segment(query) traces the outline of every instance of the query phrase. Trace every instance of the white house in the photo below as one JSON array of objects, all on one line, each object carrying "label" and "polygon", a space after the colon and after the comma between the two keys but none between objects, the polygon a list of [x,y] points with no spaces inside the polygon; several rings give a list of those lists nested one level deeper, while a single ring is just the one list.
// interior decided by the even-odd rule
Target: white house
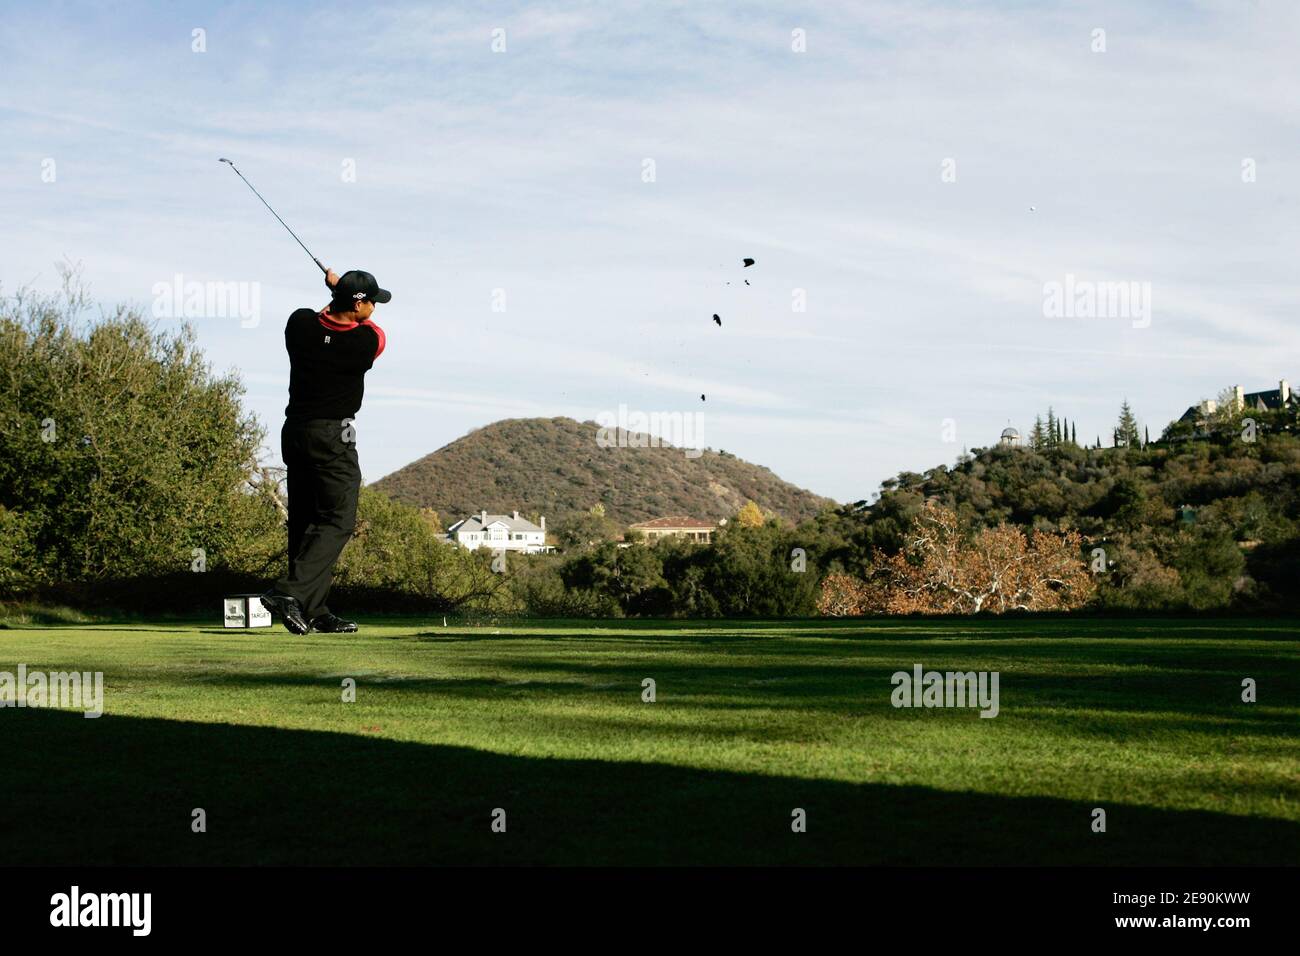
[{"label": "white house", "polygon": [[470,550],[486,547],[494,551],[506,550],[533,553],[546,551],[546,518],[541,516],[540,526],[520,517],[519,512],[515,511],[510,515],[490,515],[484,510],[478,514],[459,521],[448,527],[446,539]]}]

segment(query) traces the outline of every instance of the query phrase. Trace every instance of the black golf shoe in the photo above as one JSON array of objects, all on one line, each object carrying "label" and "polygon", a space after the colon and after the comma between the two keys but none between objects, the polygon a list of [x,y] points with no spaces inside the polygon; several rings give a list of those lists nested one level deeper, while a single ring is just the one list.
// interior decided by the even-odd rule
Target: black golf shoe
[{"label": "black golf shoe", "polygon": [[310,626],[297,600],[291,596],[279,593],[272,590],[263,594],[260,599],[264,607],[271,613],[280,617],[286,629],[295,634],[300,635],[308,633]]},{"label": "black golf shoe", "polygon": [[355,633],[359,628],[356,623],[342,619],[331,613],[327,612],[311,620],[311,631],[321,633]]}]

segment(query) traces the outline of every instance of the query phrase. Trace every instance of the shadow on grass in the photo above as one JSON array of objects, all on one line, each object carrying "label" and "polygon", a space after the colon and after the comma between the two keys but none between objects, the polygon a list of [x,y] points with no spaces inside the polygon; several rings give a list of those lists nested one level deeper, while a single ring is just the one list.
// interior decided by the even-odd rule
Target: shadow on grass
[{"label": "shadow on grass", "polygon": [[[591,685],[638,687],[645,676],[653,676],[662,687],[672,687],[683,698],[715,697],[721,690],[734,699],[728,706],[755,706],[839,712],[847,701],[862,701],[865,694],[887,699],[893,687],[890,676],[898,670],[911,671],[914,662],[937,671],[999,670],[1003,705],[1008,714],[1020,706],[1108,711],[1115,715],[1176,713],[1186,718],[1189,730],[1215,731],[1222,720],[1288,736],[1295,735],[1294,718],[1241,703],[1241,675],[1267,675],[1265,685],[1273,703],[1300,700],[1300,665],[1290,658],[1226,648],[1200,649],[1118,649],[1091,644],[1047,645],[1009,655],[1005,648],[966,645],[959,650],[894,651],[890,645],[865,645],[851,650],[793,642],[768,642],[761,650],[762,658],[732,659],[720,655],[707,660],[687,655],[671,660],[649,655],[587,661],[568,656],[547,659],[540,653],[558,639],[538,638],[539,654],[528,656],[517,650],[523,639],[515,637],[511,657],[496,664],[497,670],[511,666],[533,674],[539,684],[551,683],[578,692]],[[404,636],[404,641],[433,642]],[[575,651],[590,641],[574,642]]]},{"label": "shadow on grass", "polygon": [[[610,644],[633,645],[656,645],[671,644],[686,648],[707,646],[717,644],[733,644],[757,646],[755,637],[749,633],[713,632],[702,634],[677,635],[644,633],[626,634],[611,632],[604,634],[520,633],[493,629],[476,632],[454,631],[424,631],[411,635],[394,635],[385,639],[397,641],[413,641],[421,643],[484,643],[535,640],[557,645],[570,642],[586,645]],[[768,641],[789,639],[792,635],[788,632],[773,632],[763,635]]]},{"label": "shadow on grass", "polygon": [[[553,643],[574,642],[586,644],[672,644],[686,647],[725,643],[766,648],[772,642],[790,642],[802,638],[822,639],[824,652],[830,654],[861,642],[884,646],[894,643],[983,643],[989,654],[1004,653],[1008,641],[1016,641],[1017,652],[1024,641],[1038,641],[1048,653],[1057,639],[1098,639],[1139,643],[1143,651],[1154,649],[1170,653],[1184,653],[1189,647],[1230,646],[1237,640],[1294,642],[1296,630],[1282,627],[1194,626],[1177,622],[1135,627],[1128,622],[1076,622],[1048,621],[1044,627],[987,619],[978,623],[951,622],[946,624],[894,621],[869,626],[802,622],[755,624],[690,622],[690,626],[670,627],[663,622],[632,627],[633,622],[585,622],[585,626],[553,627],[543,622],[485,627],[451,626],[383,636],[386,640],[444,643],[470,643],[535,639]],[[816,644],[800,640],[800,651]]]},{"label": "shadow on grass", "polygon": [[[1295,863],[1300,826],[1286,821],[1124,806],[1122,793],[1107,803],[1109,833],[1090,833],[1090,805],[1084,803],[706,771],[651,764],[529,758],[331,733],[105,716],[94,721],[64,711],[9,710],[0,744],[8,784],[0,810],[0,833],[12,864],[1043,864],[1200,865]],[[496,806],[507,811],[508,833],[493,835],[488,822]],[[207,833],[191,833],[191,811],[198,806],[207,811]],[[790,832],[793,807],[808,811],[808,833]]]},{"label": "shadow on grass", "polygon": [[[662,635],[669,640],[688,640],[717,635],[764,636],[806,636],[839,639],[1008,639],[1047,637],[1157,638],[1174,640],[1211,639],[1294,640],[1299,623],[1296,617],[1258,617],[1197,615],[1113,616],[1044,613],[996,616],[926,615],[843,618],[662,618],[562,619],[498,617],[472,623],[454,616],[447,619],[452,630],[503,631],[567,632],[580,637],[599,631],[604,636],[634,635],[638,638]],[[381,615],[364,617],[363,623],[408,627],[437,625],[435,620]]]},{"label": "shadow on grass", "polygon": [[[353,676],[362,681],[477,700],[491,699],[515,685],[578,696],[611,689],[639,696],[642,679],[652,675],[670,699],[704,709],[749,709],[842,713],[885,706],[893,689],[892,674],[920,662],[928,671],[999,671],[1002,712],[1008,717],[1041,710],[1044,719],[1068,730],[1120,738],[1151,729],[1131,719],[1150,718],[1170,729],[1226,736],[1246,732],[1296,739],[1295,711],[1286,704],[1300,699],[1300,658],[1233,647],[1117,647],[1089,642],[1021,646],[1013,653],[996,645],[968,644],[955,649],[907,647],[881,642],[851,646],[771,639],[749,654],[745,641],[738,640],[742,654],[731,654],[731,644],[710,654],[666,653],[663,643],[643,647],[624,641],[619,654],[582,654],[595,641],[560,636],[484,636],[477,665],[492,676],[431,676],[426,673],[386,673],[385,662],[367,665],[366,642],[348,642],[358,651],[355,661],[333,663],[331,672],[205,668],[185,678],[230,688],[323,687],[336,677]],[[407,635],[370,638],[370,646],[399,642],[441,658],[441,641],[471,640],[450,635],[440,641]],[[1241,675],[1261,676],[1269,705],[1249,705],[1241,703]],[[133,683],[155,680],[155,671],[113,666],[115,678]],[[301,643],[306,648],[330,638],[277,636],[276,644]]]}]

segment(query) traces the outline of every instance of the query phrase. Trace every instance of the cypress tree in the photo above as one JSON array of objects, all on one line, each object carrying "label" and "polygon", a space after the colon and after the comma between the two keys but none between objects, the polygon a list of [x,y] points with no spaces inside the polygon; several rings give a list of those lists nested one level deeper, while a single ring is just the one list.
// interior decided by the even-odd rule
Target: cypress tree
[{"label": "cypress tree", "polygon": [[1140,443],[1140,436],[1138,432],[1136,419],[1126,399],[1122,403],[1120,416],[1116,428],[1116,445],[1134,446]]}]

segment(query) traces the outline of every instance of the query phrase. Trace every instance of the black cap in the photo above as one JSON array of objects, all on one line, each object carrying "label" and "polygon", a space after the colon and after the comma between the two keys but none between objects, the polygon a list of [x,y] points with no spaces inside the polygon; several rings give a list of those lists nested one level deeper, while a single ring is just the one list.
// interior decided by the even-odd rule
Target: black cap
[{"label": "black cap", "polygon": [[334,299],[368,300],[376,303],[388,303],[391,299],[391,292],[380,288],[373,274],[358,270],[352,270],[343,274],[333,288]]}]

